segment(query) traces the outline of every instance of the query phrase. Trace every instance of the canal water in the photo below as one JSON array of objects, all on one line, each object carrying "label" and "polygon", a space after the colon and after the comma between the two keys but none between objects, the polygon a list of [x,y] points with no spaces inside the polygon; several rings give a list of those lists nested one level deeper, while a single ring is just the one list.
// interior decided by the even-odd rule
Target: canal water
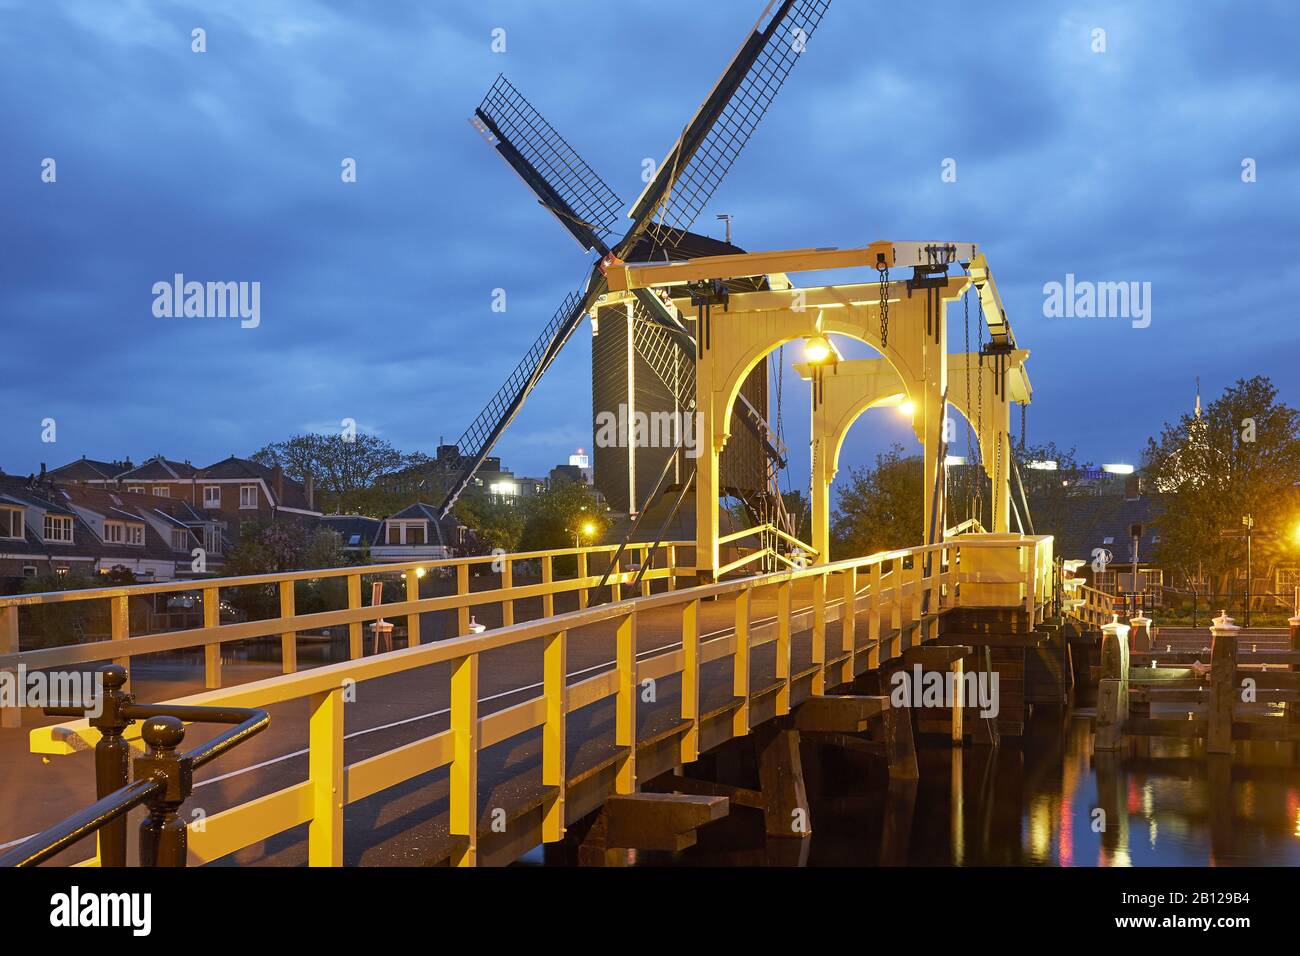
[{"label": "canal water", "polygon": [[740,813],[700,830],[700,843],[672,860],[643,855],[641,863],[681,865],[938,866],[1171,866],[1300,865],[1300,765],[1295,744],[1251,742],[1229,760],[1208,761],[1197,741],[1170,739],[1137,740],[1122,755],[1093,754],[1089,716],[1076,713],[1074,717],[1036,716],[1021,743],[1009,738],[998,748],[922,744],[919,750],[921,781],[910,785],[888,784],[883,771],[868,760],[822,751],[806,761],[812,835],[806,840],[765,840],[758,813]]}]

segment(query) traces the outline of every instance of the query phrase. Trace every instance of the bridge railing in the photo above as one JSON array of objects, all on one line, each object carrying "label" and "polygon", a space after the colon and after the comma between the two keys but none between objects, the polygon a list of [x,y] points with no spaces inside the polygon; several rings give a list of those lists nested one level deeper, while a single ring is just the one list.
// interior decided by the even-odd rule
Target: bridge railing
[{"label": "bridge railing", "polygon": [[1098,629],[1103,625],[1111,622],[1116,610],[1116,601],[1112,595],[1087,585],[1080,585],[1077,590],[1078,597],[1083,600],[1083,604],[1069,612],[1089,628]]},{"label": "bridge railing", "polygon": [[[131,659],[145,654],[199,648],[204,650],[204,686],[213,689],[223,686],[221,645],[262,637],[280,637],[282,672],[296,672],[298,635],[346,625],[348,659],[362,658],[364,629],[368,622],[405,618],[409,646],[420,643],[420,615],[429,611],[455,611],[457,635],[468,634],[474,608],[499,605],[502,623],[513,624],[516,601],[540,598],[542,617],[553,615],[556,595],[576,593],[579,607],[586,607],[616,549],[616,545],[417,561],[15,595],[0,598],[0,671],[65,667],[110,660],[129,669]],[[85,610],[88,617],[95,602],[107,602],[110,639],[23,649],[19,609],[74,605]],[[200,593],[203,626],[132,635],[130,603],[133,598]],[[274,588],[278,595],[279,615],[261,620],[222,622],[222,596],[237,588]],[[295,584],[340,579],[346,583],[344,608],[304,614],[296,613]],[[652,582],[662,580],[670,590],[678,587],[678,578],[695,574],[693,568],[677,566],[677,548],[689,545],[693,552],[693,542],[670,542],[660,546],[639,582],[640,594],[650,594]],[[396,575],[404,581],[406,601],[364,606],[362,579]],[[454,593],[421,598],[421,581],[430,574],[454,577]],[[635,570],[616,569],[609,579],[610,595],[616,602],[636,577]],[[540,582],[523,585],[514,584],[515,570],[526,561],[540,566]],[[471,575],[482,570],[496,576],[499,587],[474,590]],[[628,565],[645,560],[649,544],[632,544],[624,554]],[[572,559],[577,570],[574,577],[556,578],[555,565],[560,559]],[[14,726],[15,712],[6,708],[4,726]]]},{"label": "bridge railing", "polygon": [[[460,866],[478,861],[480,753],[488,747],[541,728],[543,794],[538,839],[559,841],[567,824],[592,811],[610,793],[630,793],[638,787],[637,704],[641,681],[679,675],[681,690],[676,758],[684,764],[724,739],[749,733],[752,707],[781,715],[810,693],[818,694],[899,653],[904,624],[915,623],[917,643],[936,633],[939,611],[976,602],[1039,611],[1045,598],[1044,566],[1050,574],[1051,537],[965,535],[953,541],[633,598],[465,636],[194,695],[172,702],[179,705],[267,708],[296,701],[307,703],[308,768],[306,780],[207,816],[201,830],[190,829],[188,851],[191,864],[215,860],[306,823],[309,864],[341,865],[345,806],[440,768],[449,768],[449,831],[456,843],[450,859]],[[447,665],[450,701],[449,728],[349,764],[344,761],[344,696],[362,683],[430,665]],[[483,654],[526,644],[542,645],[541,694],[491,713],[481,715],[478,685]],[[610,697],[614,700],[616,757],[609,777],[587,776],[572,786],[566,768],[568,715]],[[566,662],[572,634],[594,624],[613,629],[617,655],[613,666],[570,684]],[[98,732],[84,720],[31,731],[33,752],[66,755],[95,744]],[[730,656],[734,707],[719,718],[701,711],[701,667]],[[681,643],[643,660],[637,653],[638,621],[647,614],[676,614]],[[795,673],[792,652],[795,587],[810,589],[810,605],[798,612],[811,619],[811,666]],[[723,635],[705,639],[701,634],[701,603],[726,597],[732,601],[735,622]],[[775,643],[775,686],[754,688],[750,664],[755,648]],[[776,616],[758,627],[750,613],[755,596],[775,597]],[[829,646],[827,622],[841,621],[839,646]]]},{"label": "bridge railing", "polygon": [[[716,573],[719,578],[770,557],[776,563],[768,566],[774,568],[777,564],[790,568],[812,563],[819,555],[818,550],[774,524],[764,523],[736,531],[718,538],[718,545],[725,550],[741,550],[738,543],[749,538],[757,538],[757,547],[743,549],[744,553],[721,566]],[[779,543],[787,545],[786,551],[781,550]]]}]

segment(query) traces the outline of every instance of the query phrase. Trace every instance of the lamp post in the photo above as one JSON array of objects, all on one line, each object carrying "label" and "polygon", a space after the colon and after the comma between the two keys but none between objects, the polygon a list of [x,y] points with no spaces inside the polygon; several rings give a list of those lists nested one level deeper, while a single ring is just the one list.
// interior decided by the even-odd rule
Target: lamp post
[{"label": "lamp post", "polygon": [[1243,622],[1244,627],[1250,627],[1250,611],[1252,560],[1252,544],[1255,537],[1266,538],[1274,538],[1273,534],[1257,533],[1253,531],[1255,520],[1252,515],[1248,513],[1241,518],[1242,531],[1224,531],[1220,532],[1221,537],[1244,537],[1246,542],[1246,573],[1245,604]]},{"label": "lamp post", "polygon": [[1246,546],[1246,571],[1245,594],[1244,626],[1250,628],[1250,606],[1252,563],[1252,532],[1254,525],[1253,515],[1247,514],[1242,517],[1242,523],[1245,528]]}]

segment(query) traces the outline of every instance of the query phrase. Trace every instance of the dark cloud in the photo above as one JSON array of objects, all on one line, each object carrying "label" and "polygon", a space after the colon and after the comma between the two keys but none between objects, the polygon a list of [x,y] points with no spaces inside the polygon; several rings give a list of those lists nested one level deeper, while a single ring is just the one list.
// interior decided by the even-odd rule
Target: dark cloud
[{"label": "dark cloud", "polygon": [[[78,456],[169,454],[204,461],[251,450],[296,430],[351,417],[410,451],[455,438],[517,362],[565,294],[581,282],[588,260],[464,121],[498,72],[504,71],[625,199],[636,197],[643,158],[660,158],[756,15],[760,4],[308,3],[0,3],[0,122],[6,130],[0,163],[5,256],[0,256],[0,466],[17,473]],[[1289,319],[1300,173],[1295,17],[1288,3],[1253,4],[1247,17],[1229,4],[988,4],[929,3],[924,11],[837,1],[772,111],[697,227],[719,235],[715,211],[734,213],[737,242],[752,248],[858,244],[883,237],[975,240],[987,251],[1022,345],[1033,350],[1030,436],[1075,445],[1091,460],[1135,459],[1145,437],[1189,406],[1196,374],[1209,394],[1242,375],[1271,374],[1287,401],[1300,402],[1293,365],[1297,334]],[[498,449],[517,470],[540,474],[589,439],[590,340],[581,329]],[[153,318],[151,285],[179,271],[193,279],[261,281],[262,327],[243,331],[233,321]],[[1078,278],[1152,282],[1153,323],[1043,318],[1043,283]],[[860,464],[890,440],[914,441],[898,423],[874,412],[850,438],[841,463]],[[790,375],[785,415],[796,486],[806,469],[807,399]],[[42,418],[59,420],[59,445],[39,442]],[[38,182],[43,157],[58,159],[58,185]],[[190,53],[190,30],[207,29],[209,53]],[[359,183],[339,182],[342,158],[357,159]],[[1240,182],[1242,157],[1258,161],[1259,183]],[[507,54],[490,52],[492,28],[507,30]],[[1107,29],[1107,53],[1089,51],[1093,28]],[[958,182],[940,183],[940,162],[957,160]],[[490,294],[506,288],[508,312],[492,313]]]}]

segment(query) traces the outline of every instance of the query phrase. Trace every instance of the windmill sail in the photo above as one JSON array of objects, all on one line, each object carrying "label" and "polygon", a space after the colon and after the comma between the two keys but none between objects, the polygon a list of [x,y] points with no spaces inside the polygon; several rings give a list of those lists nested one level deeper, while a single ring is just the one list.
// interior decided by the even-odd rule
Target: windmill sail
[{"label": "windmill sail", "polygon": [[[666,250],[676,245],[676,238],[694,221],[754,131],[830,4],[830,0],[772,0],[629,214],[633,222],[614,250],[624,258],[645,234]],[[472,122],[584,249],[608,253],[605,237],[611,235],[621,202],[583,159],[507,80],[500,75],[476,110]],[[529,352],[458,441],[461,466],[439,510],[445,516],[586,312],[606,289],[603,274],[595,269],[585,289],[567,298]],[[665,334],[643,336],[655,374],[676,390],[693,392],[694,347],[682,327],[652,293],[638,289],[638,310],[665,329]],[[687,357],[685,374],[668,381],[667,343],[671,338]]]},{"label": "windmill sail", "polygon": [[622,201],[568,143],[503,75],[499,76],[476,110],[471,122],[538,196],[540,201],[585,249],[606,252],[602,237],[610,235],[621,214]]},{"label": "windmill sail", "polygon": [[651,236],[664,243],[670,242],[670,233],[660,227],[688,230],[749,140],[817,28],[832,0],[771,0],[751,33],[659,167],[656,175],[628,213],[635,223],[643,223]]},{"label": "windmill sail", "polygon": [[457,441],[459,473],[439,509],[440,516],[446,515],[505,429],[514,419],[528,394],[557,355],[581,319],[586,307],[586,296],[592,292],[590,284],[586,290],[578,290],[568,295],[521,361],[488,403]]}]

